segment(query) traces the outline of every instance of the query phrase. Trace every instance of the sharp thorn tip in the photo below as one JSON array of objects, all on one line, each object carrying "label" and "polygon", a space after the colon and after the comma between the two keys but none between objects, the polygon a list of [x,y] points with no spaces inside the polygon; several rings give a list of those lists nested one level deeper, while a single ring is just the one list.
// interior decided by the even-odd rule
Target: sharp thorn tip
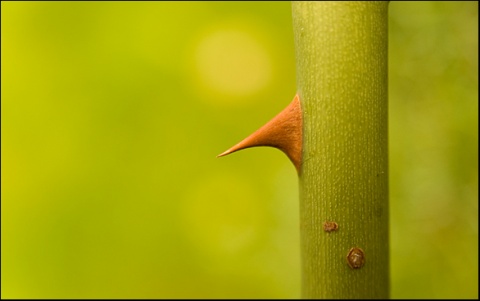
[{"label": "sharp thorn tip", "polygon": [[217,158],[222,157],[229,154],[230,153],[230,149],[228,149],[228,150],[216,156]]}]

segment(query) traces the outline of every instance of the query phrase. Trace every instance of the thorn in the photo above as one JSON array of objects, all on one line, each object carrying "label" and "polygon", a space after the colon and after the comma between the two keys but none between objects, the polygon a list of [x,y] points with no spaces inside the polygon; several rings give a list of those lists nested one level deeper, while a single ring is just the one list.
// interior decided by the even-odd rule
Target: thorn
[{"label": "thorn", "polygon": [[224,152],[218,155],[217,157],[221,157],[240,150],[252,147],[263,146],[268,146],[277,148],[284,152],[289,158],[295,166],[298,173],[300,170],[302,151],[302,125],[302,115],[299,96],[297,94],[289,105],[275,117],[266,124],[249,136],[240,142]]},{"label": "thorn", "polygon": [[216,156],[217,158],[220,157],[230,154],[232,152],[231,149],[228,149],[228,150]]}]

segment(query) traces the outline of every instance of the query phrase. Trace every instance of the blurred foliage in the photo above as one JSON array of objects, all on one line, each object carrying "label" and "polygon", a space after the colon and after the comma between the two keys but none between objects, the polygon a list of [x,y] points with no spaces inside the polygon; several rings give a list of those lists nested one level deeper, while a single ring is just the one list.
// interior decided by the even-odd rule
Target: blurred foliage
[{"label": "blurred foliage", "polygon": [[[290,2],[1,2],[1,124],[2,226],[1,285],[3,298],[297,298],[300,292],[298,199],[296,170],[278,150],[261,148],[220,159],[214,157],[270,119],[291,101],[295,93],[295,64]],[[393,298],[478,298],[478,2],[390,2],[390,118],[391,272]]]}]

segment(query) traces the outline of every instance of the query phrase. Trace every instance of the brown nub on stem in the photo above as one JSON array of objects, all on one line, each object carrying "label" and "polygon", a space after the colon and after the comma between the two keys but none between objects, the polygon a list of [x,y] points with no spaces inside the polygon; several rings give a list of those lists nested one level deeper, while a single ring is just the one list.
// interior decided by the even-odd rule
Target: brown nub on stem
[{"label": "brown nub on stem", "polygon": [[338,224],[335,222],[331,221],[327,221],[323,223],[323,228],[325,232],[329,232],[336,231],[338,228]]},{"label": "brown nub on stem", "polygon": [[303,136],[302,129],[302,115],[299,96],[297,94],[289,105],[275,117],[266,124],[249,136],[231,148],[216,157],[221,157],[237,151],[243,149],[260,146],[268,146],[277,148],[285,153],[296,167],[298,173],[300,172],[302,149],[302,140]]},{"label": "brown nub on stem", "polygon": [[364,252],[361,248],[353,247],[355,248],[351,248],[347,256],[347,261],[349,266],[353,269],[358,269],[362,267],[365,263],[365,256]]}]

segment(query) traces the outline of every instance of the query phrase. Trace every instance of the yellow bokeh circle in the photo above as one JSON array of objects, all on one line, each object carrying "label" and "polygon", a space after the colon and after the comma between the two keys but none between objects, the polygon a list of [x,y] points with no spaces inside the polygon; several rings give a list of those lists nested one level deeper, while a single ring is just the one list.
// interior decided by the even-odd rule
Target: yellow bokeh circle
[{"label": "yellow bokeh circle", "polygon": [[240,27],[236,27],[226,28],[222,27],[211,30],[203,34],[196,44],[194,52],[194,67],[198,78],[198,82],[203,88],[220,96],[231,97],[247,97],[260,91],[268,85],[272,78],[272,62],[266,46],[254,33]]}]

